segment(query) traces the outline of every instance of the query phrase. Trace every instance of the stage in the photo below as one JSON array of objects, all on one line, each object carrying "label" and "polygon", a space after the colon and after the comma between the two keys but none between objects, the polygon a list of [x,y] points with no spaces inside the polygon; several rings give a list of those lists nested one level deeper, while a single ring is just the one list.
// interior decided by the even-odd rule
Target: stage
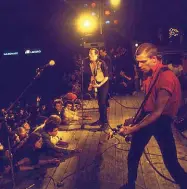
[{"label": "stage", "polygon": [[[44,170],[18,173],[16,172],[17,188],[22,189],[28,188],[39,189],[52,189],[56,188],[67,189],[117,189],[127,181],[127,157],[129,146],[122,137],[116,135],[116,137],[109,140],[107,140],[107,136],[104,132],[96,131],[95,127],[90,127],[89,122],[95,121],[98,117],[97,104],[95,100],[84,101],[84,113],[93,116],[93,121],[84,121],[84,129],[80,130],[82,121],[73,123],[69,126],[61,126],[60,136],[62,136],[63,140],[69,142],[69,148],[81,148],[83,152],[76,156],[68,158],[61,162],[58,167],[53,166],[46,168],[46,174]],[[110,99],[110,108],[108,112],[109,122],[111,127],[116,127],[116,125],[123,123],[125,119],[134,115],[143,98],[143,94],[137,94],[133,96],[123,96],[125,97],[118,96],[113,99]],[[143,155],[140,163],[136,188],[139,189],[145,188],[150,189],[169,189],[180,188],[161,177],[154,171],[146,157]],[[171,178],[163,163],[162,157],[156,141],[152,138],[145,150],[147,155],[156,169],[165,176],[171,179]],[[174,129],[179,161],[187,172],[187,141],[183,140],[178,132],[174,127]],[[1,189],[5,188],[10,189],[7,179],[1,179]],[[63,182],[59,183],[64,177],[68,177]],[[55,186],[57,183],[62,185],[60,187]],[[68,129],[70,131],[64,131]],[[123,108],[120,104],[124,106]]]}]

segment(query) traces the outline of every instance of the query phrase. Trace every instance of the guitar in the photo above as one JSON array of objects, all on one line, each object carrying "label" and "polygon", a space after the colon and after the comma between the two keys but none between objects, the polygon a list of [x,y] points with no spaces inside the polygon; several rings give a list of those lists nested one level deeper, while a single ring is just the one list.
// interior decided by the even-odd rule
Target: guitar
[{"label": "guitar", "polygon": [[123,137],[124,137],[126,142],[129,143],[130,143],[132,138],[132,134],[128,134],[126,135],[119,132],[121,128],[125,125],[125,126],[129,126],[134,127],[132,126],[138,123],[142,121],[140,120],[144,120],[142,119],[148,114],[144,112],[141,112],[137,118],[136,119],[136,114],[135,117],[132,117],[125,120],[124,124],[117,125],[116,128],[112,128],[110,132],[109,131],[108,139],[113,138],[114,135],[118,134]]},{"label": "guitar", "polygon": [[120,129],[125,125],[127,126],[128,124],[129,126],[133,123],[133,119],[135,118],[128,118],[130,119],[126,119],[124,124],[117,125],[116,128],[112,128],[110,132],[109,131],[108,139],[113,138],[114,135],[118,134],[123,137],[124,137],[125,141],[128,143],[130,143],[132,138],[132,135],[126,135],[119,133]]},{"label": "guitar", "polygon": [[97,88],[94,87],[95,83],[96,85],[96,80],[94,76],[91,76],[91,81],[88,88],[88,92],[89,91],[95,90],[94,91],[95,98],[97,96],[97,92],[98,92]]},{"label": "guitar", "polygon": [[113,55],[114,59],[115,59],[119,58],[127,53],[127,50],[125,48],[121,48],[121,47],[117,49],[116,50],[116,51]]}]

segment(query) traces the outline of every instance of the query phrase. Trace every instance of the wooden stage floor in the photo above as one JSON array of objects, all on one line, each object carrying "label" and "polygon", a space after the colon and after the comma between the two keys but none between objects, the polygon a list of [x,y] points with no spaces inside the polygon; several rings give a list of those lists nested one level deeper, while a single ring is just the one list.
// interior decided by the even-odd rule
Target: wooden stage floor
[{"label": "wooden stage floor", "polygon": [[[93,130],[93,127],[88,127],[89,123],[85,123],[85,129],[80,130],[80,124],[73,124],[69,126],[70,131],[59,131],[65,141],[69,142],[69,148],[82,148],[83,151],[77,156],[71,157],[60,163],[59,167],[48,167],[45,175],[40,172],[31,172],[19,173],[17,176],[17,188],[22,189],[28,188],[39,189],[52,189],[56,188],[65,189],[118,189],[121,185],[127,181],[127,157],[129,146],[122,137],[116,135],[116,138],[108,140],[106,138],[106,134],[103,132]],[[134,115],[136,111],[135,107],[139,107],[143,97],[142,94],[137,94],[136,96],[114,97],[117,101],[110,99],[110,109],[108,113],[110,126],[113,127],[124,122],[125,119]],[[141,189],[145,188],[150,189],[170,189],[179,188],[178,186],[166,180],[157,174],[150,165],[145,156],[143,155],[139,166],[137,183],[136,188]],[[156,141],[152,138],[145,150],[148,156],[155,167],[155,168],[165,176],[171,178],[163,163],[162,157]],[[174,127],[174,130],[177,148],[179,161],[187,172],[187,142],[181,138],[177,130]],[[93,122],[98,118],[97,105],[96,100],[84,101],[85,112],[93,117]],[[62,183],[63,183],[60,187],[54,186],[65,178],[66,178]],[[9,189],[9,185],[2,185],[1,189],[5,188]],[[122,107],[119,103],[123,104],[126,107]],[[1,184],[4,183],[0,179]],[[127,106],[133,109],[126,108]],[[61,128],[65,130],[65,127]]]}]

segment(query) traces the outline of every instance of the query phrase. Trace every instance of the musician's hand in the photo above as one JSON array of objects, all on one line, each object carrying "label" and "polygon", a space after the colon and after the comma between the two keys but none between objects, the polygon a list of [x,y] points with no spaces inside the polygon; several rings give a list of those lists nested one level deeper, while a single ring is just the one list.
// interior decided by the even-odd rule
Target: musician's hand
[{"label": "musician's hand", "polygon": [[127,119],[124,121],[124,126],[127,126],[132,125],[134,118],[135,117],[131,117]]},{"label": "musician's hand", "polygon": [[98,84],[94,84],[93,87],[95,88],[99,88],[101,86]]},{"label": "musician's hand", "polygon": [[113,138],[114,133],[110,128],[108,135],[108,140],[112,138]]},{"label": "musician's hand", "polygon": [[39,102],[40,102],[41,98],[42,97],[37,96],[37,97],[36,101]]},{"label": "musician's hand", "polygon": [[122,85],[125,87],[127,87],[127,84],[124,82],[122,82]]},{"label": "musician's hand", "polygon": [[54,164],[58,165],[60,162],[61,161],[57,158],[52,158],[54,159],[49,159],[47,162],[50,164]]},{"label": "musician's hand", "polygon": [[136,125],[131,126],[133,125],[129,126],[125,126],[121,127],[121,128],[119,132],[119,133],[127,135],[129,134],[133,134],[134,132],[138,131],[138,129]]},{"label": "musician's hand", "polygon": [[91,85],[93,84],[89,84],[88,91],[92,91],[93,86]]}]

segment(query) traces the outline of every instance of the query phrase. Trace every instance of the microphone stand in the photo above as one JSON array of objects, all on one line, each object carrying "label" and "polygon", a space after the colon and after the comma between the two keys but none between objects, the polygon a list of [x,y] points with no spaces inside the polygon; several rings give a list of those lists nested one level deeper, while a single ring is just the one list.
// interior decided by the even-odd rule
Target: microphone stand
[{"label": "microphone stand", "polygon": [[9,153],[9,158],[11,170],[12,184],[12,189],[16,189],[15,176],[14,171],[13,160],[13,156],[11,152],[12,150],[11,151],[10,137],[10,133],[7,121],[7,116],[10,111],[22,97],[26,92],[32,85],[35,80],[40,77],[41,73],[43,72],[44,68],[39,68],[36,70],[36,74],[35,76],[32,80],[26,87],[23,91],[9,107],[7,108],[6,113],[5,115],[4,113],[4,122],[6,130],[7,136],[8,148],[10,155]]},{"label": "microphone stand", "polygon": [[82,129],[84,129],[85,124],[83,122],[83,110],[84,112],[83,102],[84,88],[84,60],[82,57],[81,62],[81,97],[82,105],[81,109],[82,113],[81,128]]}]

